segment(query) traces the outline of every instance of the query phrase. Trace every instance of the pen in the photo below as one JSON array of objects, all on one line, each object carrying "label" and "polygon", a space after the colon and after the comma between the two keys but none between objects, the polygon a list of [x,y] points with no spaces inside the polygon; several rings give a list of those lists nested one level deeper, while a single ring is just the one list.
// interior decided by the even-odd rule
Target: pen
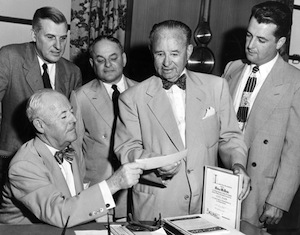
[{"label": "pen", "polygon": [[111,235],[110,220],[109,219],[109,213],[107,213],[107,223],[108,235]]},{"label": "pen", "polygon": [[61,235],[65,235],[66,230],[69,220],[70,216],[68,216],[66,223],[64,227]]}]

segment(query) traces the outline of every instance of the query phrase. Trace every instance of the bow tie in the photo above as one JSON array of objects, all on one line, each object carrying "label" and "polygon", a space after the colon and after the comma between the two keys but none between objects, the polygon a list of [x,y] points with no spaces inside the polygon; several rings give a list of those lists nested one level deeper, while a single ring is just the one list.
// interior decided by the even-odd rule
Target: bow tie
[{"label": "bow tie", "polygon": [[186,75],[184,74],[182,75],[174,82],[169,81],[165,79],[162,79],[163,87],[164,89],[168,90],[173,86],[171,85],[176,85],[183,90],[187,89],[186,88]]},{"label": "bow tie", "polygon": [[69,146],[68,147],[62,150],[56,152],[54,156],[56,160],[59,164],[62,164],[64,159],[65,159],[70,163],[72,162],[74,155],[75,150]]}]

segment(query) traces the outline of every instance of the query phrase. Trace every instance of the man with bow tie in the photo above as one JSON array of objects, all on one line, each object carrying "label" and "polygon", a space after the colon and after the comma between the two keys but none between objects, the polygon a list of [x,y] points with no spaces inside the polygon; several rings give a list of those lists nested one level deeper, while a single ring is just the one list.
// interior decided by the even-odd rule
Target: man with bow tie
[{"label": "man with bow tie", "polygon": [[49,89],[45,89],[36,92],[30,98],[28,102],[26,112],[29,120],[36,130],[36,137],[22,145],[19,150],[13,158],[9,166],[7,181],[2,192],[2,201],[0,209],[0,223],[16,224],[45,223],[60,227],[64,227],[68,221],[67,227],[70,227],[96,219],[107,214],[109,209],[114,208],[115,204],[112,195],[121,189],[128,188],[137,183],[142,171],[137,163],[126,164],[118,169],[112,176],[105,180],[86,189],[83,189],[82,176],[79,171],[82,162],[78,162],[75,156],[76,152],[69,146],[77,137],[75,126],[76,120],[71,106],[67,98],[62,94],[54,90]]},{"label": "man with bow tie", "polygon": [[187,156],[182,160],[168,166],[144,172],[138,184],[133,187],[132,193],[134,218],[140,220],[152,220],[161,213],[162,217],[201,213],[202,201],[203,175],[204,165],[217,165],[217,158],[218,152],[226,167],[233,170],[235,174],[243,174],[243,190],[240,196],[241,201],[249,193],[250,180],[245,170],[247,155],[246,147],[235,116],[227,84],[224,79],[211,75],[193,72],[184,68],[194,48],[190,42],[192,33],[189,27],[183,23],[178,21],[169,20],[154,25],[150,34],[150,48],[154,58],[154,65],[157,75],[151,77],[121,94],[119,100],[120,119],[117,123],[115,142],[115,148],[116,154],[123,164],[142,158],[153,158],[178,152],[188,148]]}]

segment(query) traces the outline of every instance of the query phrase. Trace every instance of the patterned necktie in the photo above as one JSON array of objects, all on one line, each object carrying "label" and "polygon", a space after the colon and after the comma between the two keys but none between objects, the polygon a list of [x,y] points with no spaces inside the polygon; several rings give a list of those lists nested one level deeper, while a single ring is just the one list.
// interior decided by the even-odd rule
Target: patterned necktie
[{"label": "patterned necktie", "polygon": [[240,129],[243,130],[246,122],[249,110],[250,104],[250,98],[253,91],[256,85],[256,83],[257,79],[256,74],[259,70],[259,68],[258,66],[254,66],[245,86],[242,96],[239,109],[238,108],[237,117]]},{"label": "patterned necktie", "polygon": [[118,102],[118,100],[120,93],[118,89],[117,85],[113,84],[112,87],[113,91],[114,90],[112,94],[112,98],[113,104],[115,118],[119,113]]},{"label": "patterned necktie", "polygon": [[176,85],[183,90],[187,89],[186,88],[186,75],[184,74],[182,75],[174,82],[169,81],[165,79],[162,79],[163,87],[164,89],[168,90],[174,85]]},{"label": "patterned necktie", "polygon": [[70,163],[71,163],[74,157],[75,150],[71,147],[69,146],[63,150],[57,151],[54,156],[56,160],[59,164],[62,164],[64,159],[65,159]]},{"label": "patterned necktie", "polygon": [[47,70],[48,67],[46,63],[44,63],[43,66],[42,65],[44,71],[42,76],[44,85],[44,88],[49,88],[53,89],[52,88],[50,81],[50,78],[48,73]]}]

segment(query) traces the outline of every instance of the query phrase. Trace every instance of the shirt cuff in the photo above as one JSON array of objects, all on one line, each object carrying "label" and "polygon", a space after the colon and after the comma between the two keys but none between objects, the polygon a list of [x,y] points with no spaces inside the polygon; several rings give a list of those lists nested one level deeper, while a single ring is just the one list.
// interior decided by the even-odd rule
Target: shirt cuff
[{"label": "shirt cuff", "polygon": [[98,184],[104,200],[106,207],[106,209],[111,209],[115,207],[116,206],[112,195],[106,181],[105,180],[99,183]]}]

